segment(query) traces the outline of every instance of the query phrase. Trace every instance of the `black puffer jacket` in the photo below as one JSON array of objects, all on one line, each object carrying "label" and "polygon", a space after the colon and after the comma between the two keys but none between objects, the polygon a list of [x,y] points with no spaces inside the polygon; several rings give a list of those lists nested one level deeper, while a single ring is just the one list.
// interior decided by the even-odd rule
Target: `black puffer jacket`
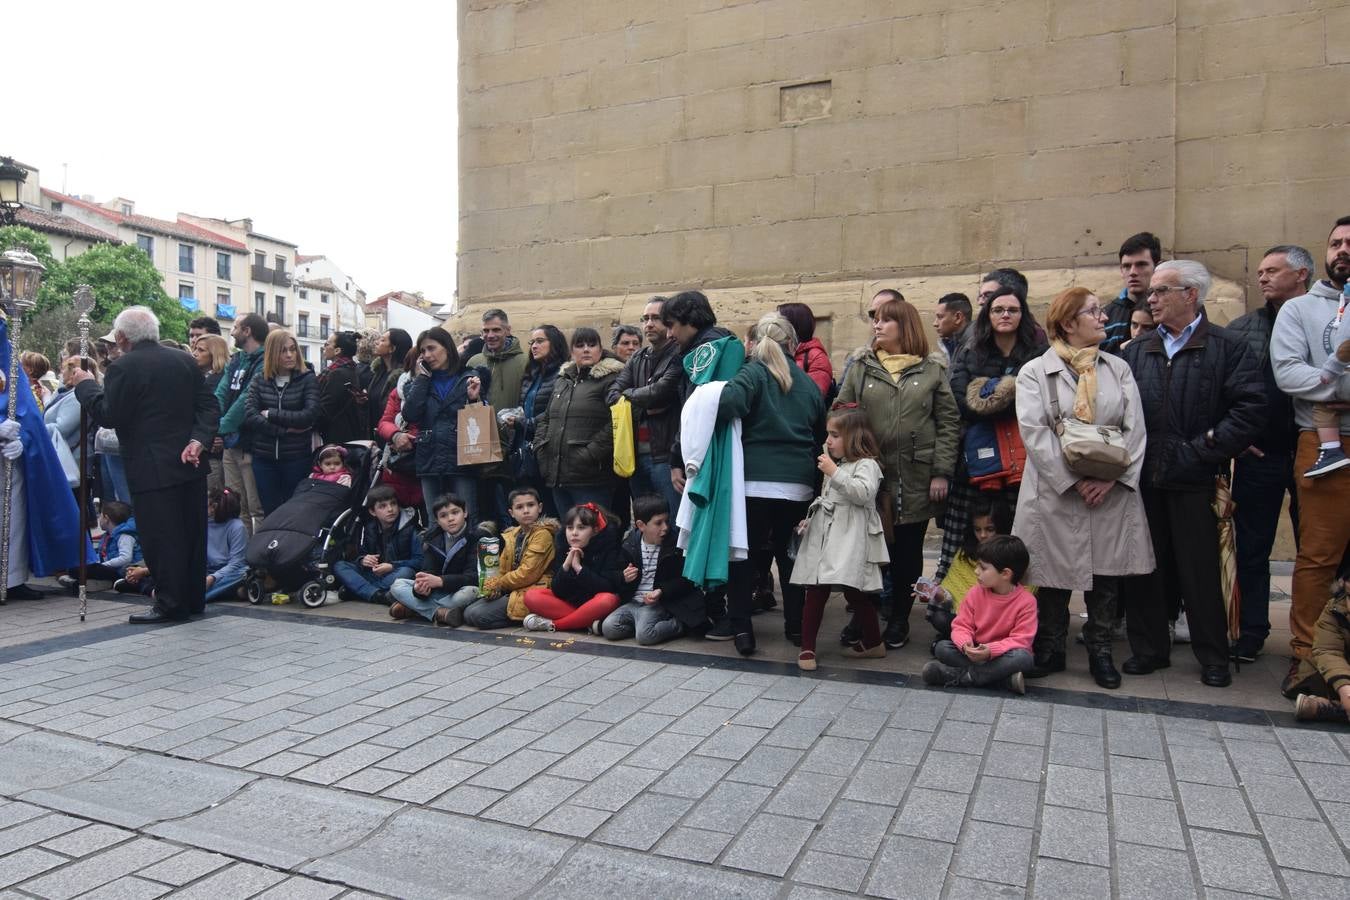
[{"label": "black puffer jacket", "polygon": [[[415,463],[418,476],[457,474],[462,473],[457,464],[457,427],[458,411],[468,403],[467,384],[470,376],[475,375],[481,379],[481,397],[486,397],[490,386],[490,374],[486,368],[465,368],[458,374],[444,400],[440,399],[432,388],[432,378],[425,375],[414,377],[408,384],[402,407],[403,419],[420,427],[415,446]],[[467,467],[463,472],[473,473],[474,467]]]},{"label": "black puffer jacket", "polygon": [[319,376],[320,408],[316,425],[325,443],[344,444],[352,440],[372,439],[374,430],[369,427],[366,405],[367,399],[355,364],[349,362],[327,370]]},{"label": "black puffer jacket", "polygon": [[[319,387],[317,377],[306,368],[293,373],[287,385],[279,386],[275,378],[264,379],[260,373],[251,380],[246,397],[245,412],[245,433],[251,443],[251,453],[266,459],[286,461],[309,457],[313,450],[312,435],[319,409]],[[266,419],[260,414],[265,410],[269,411]]]},{"label": "black puffer jacket", "polygon": [[669,340],[658,350],[647,345],[631,357],[609,389],[607,399],[611,406],[622,395],[628,397],[635,410],[635,420],[640,415],[649,432],[650,453],[654,461],[662,462],[669,459],[671,446],[678,430],[681,407],[681,385],[685,378],[681,354],[675,341]]},{"label": "black puffer jacket", "polygon": [[1148,438],[1141,484],[1158,489],[1212,491],[1216,475],[1227,470],[1230,461],[1254,442],[1265,427],[1267,415],[1265,393],[1259,369],[1245,337],[1214,325],[1205,317],[1185,345],[1169,361],[1163,349],[1161,328],[1132,342],[1122,353],[1138,384]]},{"label": "black puffer jacket", "polygon": [[[528,443],[534,440],[538,420],[546,413],[553,394],[561,364],[554,364],[542,369],[532,365],[527,368],[522,379],[519,404],[522,408],[524,420],[523,429],[523,440]],[[534,388],[533,399],[529,394]]]},{"label": "black puffer jacket", "polygon": [[1224,326],[1227,331],[1240,335],[1247,340],[1254,359],[1260,367],[1266,395],[1268,425],[1253,443],[1264,452],[1273,452],[1292,455],[1295,449],[1299,430],[1295,422],[1292,398],[1279,389],[1275,379],[1269,351],[1270,342],[1277,311],[1271,303],[1245,314]]},{"label": "black puffer jacket", "polygon": [[601,593],[622,594],[626,585],[622,573],[626,562],[620,547],[619,524],[609,520],[605,527],[596,532],[583,550],[581,573],[576,573],[563,567],[570,551],[565,528],[560,528],[555,537],[555,567],[550,588],[556,596],[577,607]]},{"label": "black puffer jacket", "polygon": [[611,485],[617,480],[613,470],[613,435],[611,414],[606,398],[609,389],[624,364],[614,358],[603,358],[584,372],[571,360],[560,369],[546,413],[539,419],[533,444],[545,483],[550,487]]},{"label": "black puffer jacket", "polygon": [[963,420],[969,422],[1005,414],[1008,408],[1008,404],[992,403],[980,409],[972,409],[968,401],[967,394],[971,382],[975,380],[1008,376],[1007,390],[1011,390],[1017,374],[1025,363],[1040,356],[1048,347],[1043,341],[1030,348],[1016,346],[1008,357],[1001,356],[982,347],[974,347],[969,343],[959,350],[951,363],[950,374],[950,386]]}]

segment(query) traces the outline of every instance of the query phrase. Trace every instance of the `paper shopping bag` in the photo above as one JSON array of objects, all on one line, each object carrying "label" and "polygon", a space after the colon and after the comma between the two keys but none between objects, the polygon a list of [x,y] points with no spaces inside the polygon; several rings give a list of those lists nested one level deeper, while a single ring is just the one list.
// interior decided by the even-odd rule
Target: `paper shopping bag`
[{"label": "paper shopping bag", "polygon": [[479,404],[465,406],[459,410],[457,422],[457,464],[462,465],[477,465],[503,461],[502,446],[496,423],[495,412],[491,406]]}]

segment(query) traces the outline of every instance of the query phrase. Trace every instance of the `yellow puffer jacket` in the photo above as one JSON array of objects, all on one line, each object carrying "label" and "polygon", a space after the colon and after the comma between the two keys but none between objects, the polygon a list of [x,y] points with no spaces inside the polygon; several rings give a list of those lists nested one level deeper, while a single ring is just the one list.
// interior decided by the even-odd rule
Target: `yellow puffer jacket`
[{"label": "yellow puffer jacket", "polygon": [[[500,560],[501,567],[500,574],[484,582],[484,592],[491,594],[510,592],[507,608],[507,616],[519,622],[529,613],[524,603],[525,590],[535,587],[548,587],[551,583],[555,550],[554,537],[560,525],[556,519],[544,518],[527,528],[518,525],[503,532],[503,542]],[[524,542],[517,561],[517,546],[520,541]]]},{"label": "yellow puffer jacket", "polygon": [[[1343,583],[1338,583],[1334,593],[1316,623],[1310,656],[1301,663],[1298,676],[1302,681],[1309,681],[1313,675],[1320,676],[1328,697],[1335,699],[1340,686],[1350,683],[1350,598]],[[1314,681],[1308,687],[1319,694],[1321,689]]]}]

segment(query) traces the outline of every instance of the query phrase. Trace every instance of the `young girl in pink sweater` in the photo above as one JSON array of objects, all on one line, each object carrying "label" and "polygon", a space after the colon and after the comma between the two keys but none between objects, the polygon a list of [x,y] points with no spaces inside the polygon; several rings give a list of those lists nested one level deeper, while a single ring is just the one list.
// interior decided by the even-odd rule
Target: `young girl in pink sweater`
[{"label": "young girl in pink sweater", "polygon": [[1020,583],[1029,565],[1029,555],[1023,541],[1012,535],[997,535],[982,542],[975,552],[977,584],[966,593],[952,626],[951,639],[938,642],[934,649],[936,659],[923,666],[922,675],[925,684],[949,686],[978,686],[1000,684],[1019,694],[1026,692],[1022,673],[1033,666],[1032,644],[1037,630],[1037,601]]}]

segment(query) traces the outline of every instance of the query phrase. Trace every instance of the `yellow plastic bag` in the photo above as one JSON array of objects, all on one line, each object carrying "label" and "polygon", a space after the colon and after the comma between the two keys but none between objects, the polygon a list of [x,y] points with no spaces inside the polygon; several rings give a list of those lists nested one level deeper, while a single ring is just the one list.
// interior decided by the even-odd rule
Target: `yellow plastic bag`
[{"label": "yellow plastic bag", "polygon": [[613,436],[613,470],[618,477],[627,478],[633,475],[636,467],[635,450],[635,438],[631,402],[622,396],[611,408]]}]

